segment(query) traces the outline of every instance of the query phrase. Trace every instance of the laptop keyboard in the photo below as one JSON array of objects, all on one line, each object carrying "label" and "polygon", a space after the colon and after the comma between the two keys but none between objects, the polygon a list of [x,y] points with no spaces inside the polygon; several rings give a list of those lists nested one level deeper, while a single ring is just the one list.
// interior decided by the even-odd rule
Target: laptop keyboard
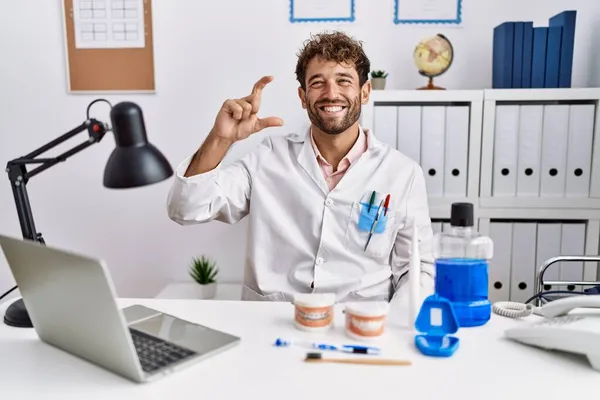
[{"label": "laptop keyboard", "polygon": [[137,330],[129,328],[142,368],[145,372],[150,373],[169,365],[180,361],[196,354],[195,352]]}]

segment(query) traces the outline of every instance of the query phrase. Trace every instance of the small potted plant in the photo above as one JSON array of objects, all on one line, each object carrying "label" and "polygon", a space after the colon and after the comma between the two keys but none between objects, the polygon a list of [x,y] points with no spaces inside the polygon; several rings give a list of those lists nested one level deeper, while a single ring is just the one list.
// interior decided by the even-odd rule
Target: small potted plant
[{"label": "small potted plant", "polygon": [[385,89],[386,79],[388,75],[387,71],[381,70],[375,70],[371,72],[371,78],[372,88],[375,90],[381,90]]},{"label": "small potted plant", "polygon": [[218,268],[216,267],[216,263],[212,260],[205,256],[194,257],[191,264],[189,274],[198,284],[195,290],[197,297],[203,299],[210,299],[216,297]]}]

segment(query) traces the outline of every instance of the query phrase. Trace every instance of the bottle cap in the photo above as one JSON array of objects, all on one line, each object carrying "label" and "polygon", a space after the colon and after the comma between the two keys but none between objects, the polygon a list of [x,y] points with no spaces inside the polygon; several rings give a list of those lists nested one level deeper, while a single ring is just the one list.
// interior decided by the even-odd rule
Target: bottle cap
[{"label": "bottle cap", "polygon": [[474,220],[473,203],[453,203],[451,206],[451,226],[464,227],[470,227],[474,226]]}]

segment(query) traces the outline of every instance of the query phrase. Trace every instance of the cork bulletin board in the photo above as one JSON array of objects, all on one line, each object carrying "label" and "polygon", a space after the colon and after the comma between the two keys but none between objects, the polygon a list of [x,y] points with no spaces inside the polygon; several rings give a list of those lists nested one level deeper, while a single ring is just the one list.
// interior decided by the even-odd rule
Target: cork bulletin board
[{"label": "cork bulletin board", "polygon": [[155,92],[155,81],[151,0],[62,0],[64,18],[69,92]]}]

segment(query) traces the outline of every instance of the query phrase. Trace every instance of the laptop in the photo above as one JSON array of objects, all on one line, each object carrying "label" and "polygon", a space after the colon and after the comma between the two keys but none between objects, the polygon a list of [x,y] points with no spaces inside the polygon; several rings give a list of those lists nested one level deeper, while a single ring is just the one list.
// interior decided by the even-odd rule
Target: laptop
[{"label": "laptop", "polygon": [[105,369],[136,382],[149,382],[192,365],[239,343],[239,337],[195,323],[140,305],[133,305],[120,310],[116,300],[116,292],[104,261],[51,247],[32,241],[0,235],[0,244],[17,284],[35,330],[42,341]]}]

